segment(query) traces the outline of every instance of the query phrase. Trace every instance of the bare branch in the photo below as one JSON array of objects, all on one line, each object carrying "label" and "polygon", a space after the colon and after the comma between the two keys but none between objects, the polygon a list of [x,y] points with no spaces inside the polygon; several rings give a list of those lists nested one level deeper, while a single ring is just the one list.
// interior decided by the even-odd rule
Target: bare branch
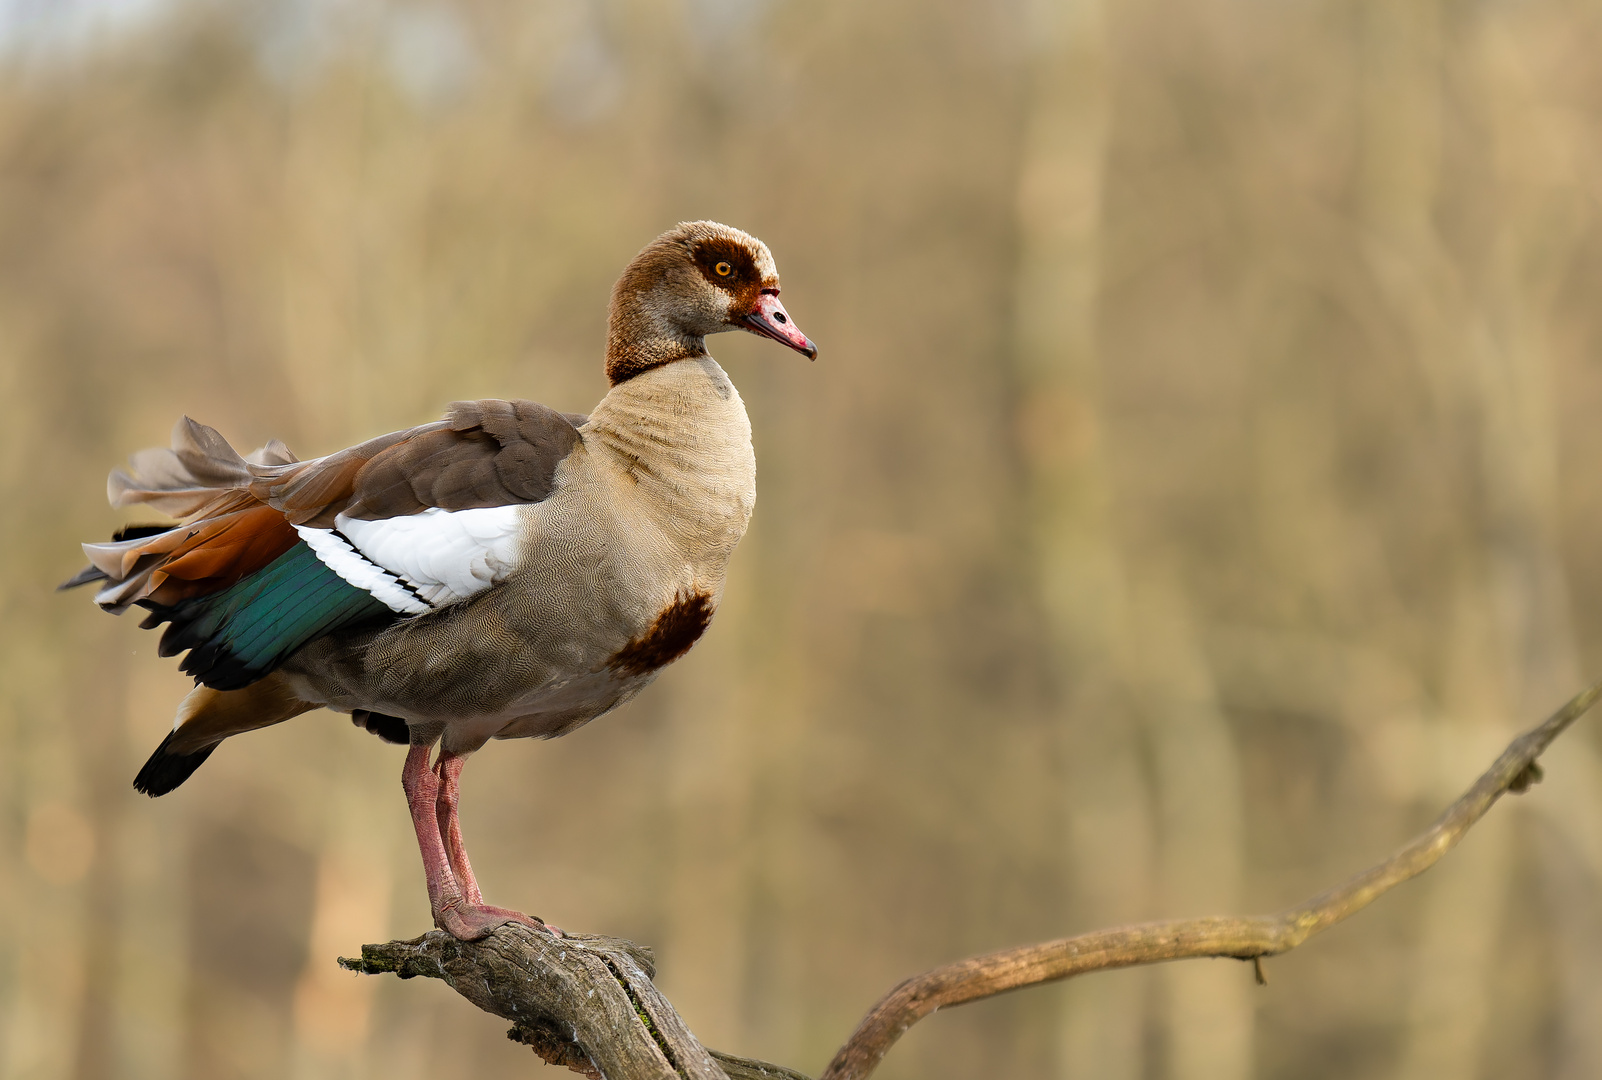
[{"label": "bare branch", "polygon": [[1425,871],[1451,849],[1505,791],[1522,792],[1542,776],[1536,760],[1549,744],[1602,696],[1602,681],[1577,695],[1544,722],[1515,739],[1486,772],[1424,832],[1385,861],[1305,903],[1273,915],[1253,917],[1216,917],[1156,922],[1093,932],[1055,941],[995,952],[938,967],[901,983],[871,1009],[819,1080],[861,1080],[871,1074],[897,1039],[916,1022],[940,1008],[966,1003],[1014,989],[1097,971],[1190,958],[1229,957],[1258,962],[1263,957],[1287,952],[1317,933],[1361,910],[1383,893]]}]

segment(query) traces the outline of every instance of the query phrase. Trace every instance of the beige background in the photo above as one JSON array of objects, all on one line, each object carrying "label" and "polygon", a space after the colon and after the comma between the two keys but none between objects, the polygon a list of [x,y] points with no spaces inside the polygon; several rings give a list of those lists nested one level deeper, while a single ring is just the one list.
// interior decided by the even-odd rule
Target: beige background
[{"label": "beige background", "polygon": [[[185,687],[150,635],[49,588],[78,568],[75,545],[121,523],[100,497],[105,472],[188,412],[249,447],[278,434],[305,456],[434,416],[452,399],[503,394],[584,411],[599,397],[606,293],[630,255],[674,220],[710,216],[757,232],[776,252],[790,312],[823,349],[816,364],[743,334],[713,341],[753,414],[761,494],[719,618],[702,644],[636,703],[556,744],[494,744],[467,768],[463,818],[489,896],[577,929],[630,936],[658,948],[662,984],[708,1044],[817,1072],[869,1002],[904,975],[964,954],[1140,918],[1276,909],[1371,863],[1429,820],[1508,738],[1602,669],[1602,212],[1602,7],[1573,0],[1042,0],[1012,3],[821,0],[598,0],[9,3],[0,29],[0,1079],[521,1077],[544,1067],[439,984],[357,979],[332,963],[364,942],[426,929],[426,898],[398,783],[401,753],[324,712],[228,744],[178,793],[150,802],[128,786]],[[1546,784],[1493,814],[1441,868],[1252,979],[1244,964],[1207,961],[1032,990],[932,1017],[891,1053],[885,1078],[1584,1078],[1602,1075],[1602,763],[1594,717],[1553,749]]]}]

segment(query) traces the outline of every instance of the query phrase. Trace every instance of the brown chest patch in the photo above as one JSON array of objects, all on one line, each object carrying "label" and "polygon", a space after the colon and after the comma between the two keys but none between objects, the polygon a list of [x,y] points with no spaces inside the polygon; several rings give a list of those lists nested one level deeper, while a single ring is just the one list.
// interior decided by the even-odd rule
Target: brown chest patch
[{"label": "brown chest patch", "polygon": [[636,676],[647,674],[677,659],[689,650],[702,634],[710,621],[714,611],[709,594],[698,592],[682,593],[667,607],[660,612],[646,632],[631,641],[610,658],[607,666],[620,673]]}]

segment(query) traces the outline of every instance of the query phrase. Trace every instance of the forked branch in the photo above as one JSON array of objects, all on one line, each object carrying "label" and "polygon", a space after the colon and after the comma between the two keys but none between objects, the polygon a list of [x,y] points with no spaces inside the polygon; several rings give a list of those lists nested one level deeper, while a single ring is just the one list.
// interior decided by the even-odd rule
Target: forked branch
[{"label": "forked branch", "polygon": [[[1226,957],[1255,961],[1292,950],[1315,934],[1361,910],[1385,892],[1425,871],[1451,849],[1505,791],[1521,792],[1542,777],[1536,760],[1553,740],[1602,697],[1602,681],[1575,696],[1547,720],[1516,738],[1474,785],[1421,834],[1383,862],[1303,904],[1272,915],[1174,920],[1115,928],[964,959],[908,979],[878,1001],[834,1058],[819,1080],[862,1080],[871,1074],[897,1039],[918,1021],[938,1009],[1089,972],[1191,958]],[[806,1080],[794,1070],[704,1050],[653,984],[649,952],[627,941],[579,936],[557,939],[511,924],[478,943],[462,943],[436,931],[414,941],[363,947],[362,959],[339,961],[352,970],[441,977],[479,1007],[515,1022],[510,1037],[530,1044],[545,1060],[609,1080],[700,1078]]]}]

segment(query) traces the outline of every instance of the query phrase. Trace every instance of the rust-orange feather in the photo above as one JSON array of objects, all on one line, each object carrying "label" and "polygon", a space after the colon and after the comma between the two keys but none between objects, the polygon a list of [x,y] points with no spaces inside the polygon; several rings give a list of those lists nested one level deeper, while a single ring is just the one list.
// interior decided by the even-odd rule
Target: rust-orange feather
[{"label": "rust-orange feather", "polygon": [[299,536],[281,512],[258,502],[246,509],[196,522],[185,531],[182,541],[172,549],[152,575],[149,599],[168,606],[192,597],[219,591],[266,567],[297,544]]}]

